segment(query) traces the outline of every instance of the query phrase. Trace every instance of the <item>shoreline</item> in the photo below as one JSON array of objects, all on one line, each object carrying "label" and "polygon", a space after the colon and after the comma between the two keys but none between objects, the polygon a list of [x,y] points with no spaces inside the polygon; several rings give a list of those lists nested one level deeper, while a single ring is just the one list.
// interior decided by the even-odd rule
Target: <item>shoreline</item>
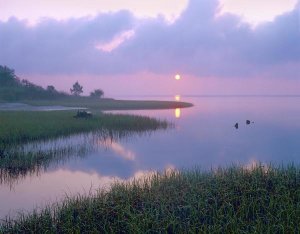
[{"label": "shoreline", "polygon": [[0,111],[27,111],[25,110],[34,111],[68,110],[85,109],[93,109],[102,111],[109,110],[150,110],[167,109],[186,108],[195,106],[192,103],[175,101],[168,101],[146,100],[126,100],[104,99],[76,98],[69,99],[47,100],[41,100],[37,101],[33,100],[24,100],[20,102],[0,102]]}]

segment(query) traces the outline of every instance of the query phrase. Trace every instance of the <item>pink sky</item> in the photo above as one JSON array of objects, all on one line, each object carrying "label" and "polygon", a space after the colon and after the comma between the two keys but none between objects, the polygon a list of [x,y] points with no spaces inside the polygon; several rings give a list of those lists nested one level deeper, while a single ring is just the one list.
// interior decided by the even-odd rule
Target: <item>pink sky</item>
[{"label": "pink sky", "polygon": [[84,89],[84,94],[87,95],[96,88],[100,88],[104,90],[107,97],[121,96],[125,95],[167,95],[175,98],[175,95],[288,95],[299,95],[300,79],[286,79],[282,78],[276,79],[268,79],[259,77],[242,79],[238,78],[208,78],[202,77],[202,78],[186,75],[182,75],[182,79],[178,81],[174,79],[174,74],[162,75],[143,73],[130,75],[108,76],[54,76],[49,77],[40,75],[24,77],[29,79],[35,83],[39,84],[45,87],[49,84],[49,79],[53,83],[58,90],[63,90],[68,92],[74,82],[77,81],[83,85]]},{"label": "pink sky", "polygon": [[[129,10],[139,17],[157,17],[158,15],[162,15],[171,21],[177,18],[187,6],[189,0],[143,0],[139,1],[133,0],[83,0],[64,0],[60,1],[56,0],[25,0],[0,0],[1,11],[0,18],[2,20],[7,20],[8,18],[13,16],[31,21],[33,23],[43,17],[49,17],[59,19],[63,19],[89,16],[94,16],[100,12],[104,12],[124,10]],[[245,21],[255,24],[264,21],[269,21],[273,20],[275,16],[291,10],[295,7],[297,0],[219,0],[221,13],[228,13],[228,12],[241,15]]]},{"label": "pink sky", "polygon": [[[68,91],[74,82],[79,81],[83,86],[86,95],[95,88],[102,88],[107,96],[122,95],[133,95],[220,94],[299,94],[300,58],[300,21],[299,0],[266,0],[262,1],[230,0],[167,0],[163,1],[105,0],[40,1],[36,0],[0,0],[0,34],[5,36],[0,39],[0,64],[14,68],[18,76],[43,86],[53,85],[59,90]],[[179,72],[182,76],[182,80],[176,81],[173,76]]]}]

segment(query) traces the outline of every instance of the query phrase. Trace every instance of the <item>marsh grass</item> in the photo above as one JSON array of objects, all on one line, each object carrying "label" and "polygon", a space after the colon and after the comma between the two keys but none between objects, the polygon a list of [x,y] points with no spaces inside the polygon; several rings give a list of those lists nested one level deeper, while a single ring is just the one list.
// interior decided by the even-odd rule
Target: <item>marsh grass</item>
[{"label": "marsh grass", "polygon": [[116,131],[105,129],[100,131],[83,134],[72,135],[69,137],[62,137],[50,140],[40,141],[20,145],[16,145],[6,150],[4,154],[0,158],[0,185],[3,184],[9,185],[12,190],[14,188],[14,184],[19,182],[28,176],[36,176],[46,171],[51,166],[52,168],[63,164],[71,159],[77,158],[78,159],[85,159],[90,153],[95,152],[101,148],[109,148],[112,143],[130,139],[136,137],[144,136],[146,134],[151,135],[152,131],[137,132],[135,131]]},{"label": "marsh grass", "polygon": [[[14,184],[29,175],[37,175],[47,170],[48,167],[63,164],[71,158],[84,158],[90,152],[97,150],[97,147],[116,141],[146,134],[151,134],[152,131],[159,129],[164,129],[172,125],[166,122],[140,116],[124,115],[101,114],[90,119],[74,119],[72,116],[73,112],[5,112],[0,117],[2,121],[0,125],[0,141],[3,145],[0,148],[0,184],[8,184],[12,189]],[[78,131],[80,134],[73,135]]]},{"label": "marsh grass", "polygon": [[48,112],[28,111],[7,111],[5,112],[0,112],[0,155],[4,152],[6,148],[12,145],[33,141],[49,139],[62,136],[68,136],[72,134],[94,131],[98,131],[104,129],[111,131],[124,131],[122,130],[141,132],[149,130],[165,129],[171,126],[167,121],[155,120],[157,119],[142,116],[115,114],[104,114],[100,113],[92,118],[73,118],[77,111],[52,111]]},{"label": "marsh grass", "polygon": [[284,167],[264,167],[260,165],[250,170],[237,166],[217,170],[203,171],[198,169],[187,171],[187,170],[156,174],[142,180],[131,181],[130,183],[116,183],[108,192],[100,191],[95,195],[68,198],[61,203],[49,206],[40,212],[35,211],[31,214],[24,214],[15,220],[7,218],[2,224],[0,231],[4,233],[101,233],[220,233],[299,233],[300,213],[300,168],[292,165]]}]

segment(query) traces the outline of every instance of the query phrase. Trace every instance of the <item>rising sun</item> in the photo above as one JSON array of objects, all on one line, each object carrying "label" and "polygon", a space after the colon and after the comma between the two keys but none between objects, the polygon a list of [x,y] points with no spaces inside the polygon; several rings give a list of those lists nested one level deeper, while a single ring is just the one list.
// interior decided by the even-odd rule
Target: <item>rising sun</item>
[{"label": "rising sun", "polygon": [[176,74],[175,77],[176,80],[180,80],[181,78],[182,77],[178,74]]}]

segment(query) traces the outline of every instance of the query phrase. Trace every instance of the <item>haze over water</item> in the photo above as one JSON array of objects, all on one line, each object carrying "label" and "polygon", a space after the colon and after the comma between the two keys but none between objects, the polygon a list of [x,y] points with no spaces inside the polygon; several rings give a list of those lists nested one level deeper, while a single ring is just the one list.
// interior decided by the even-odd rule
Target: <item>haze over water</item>
[{"label": "haze over water", "polygon": [[[130,136],[116,140],[92,141],[88,142],[88,138],[81,139],[77,137],[71,138],[68,141],[76,145],[80,142],[85,145],[96,144],[96,151],[84,151],[80,156],[70,155],[63,160],[50,162],[44,169],[31,173],[24,177],[8,179],[0,185],[0,214],[2,218],[8,214],[15,215],[21,208],[30,211],[34,207],[41,206],[65,197],[65,194],[74,195],[81,193],[88,193],[99,187],[108,188],[111,183],[117,180],[124,181],[150,174],[154,171],[162,171],[166,169],[175,169],[200,167],[206,170],[213,168],[235,164],[250,166],[259,162],[267,164],[277,164],[300,163],[300,124],[299,97],[215,97],[179,97],[183,101],[193,102],[195,107],[176,110],[118,111],[118,112],[145,115],[167,120],[175,124],[175,128],[137,135]],[[151,99],[171,99],[175,97],[151,97]],[[236,122],[240,123],[237,130],[234,126]],[[250,124],[246,126],[246,120],[251,120]],[[136,97],[136,99],[143,99],[143,97]]]}]

